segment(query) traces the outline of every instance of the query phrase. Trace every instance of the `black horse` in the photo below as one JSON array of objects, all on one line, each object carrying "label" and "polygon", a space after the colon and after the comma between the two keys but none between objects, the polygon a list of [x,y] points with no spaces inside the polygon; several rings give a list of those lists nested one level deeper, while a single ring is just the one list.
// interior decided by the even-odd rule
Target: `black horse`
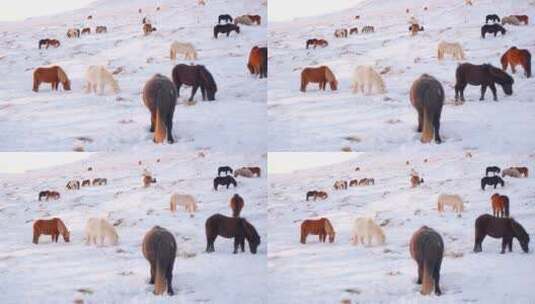
[{"label": "black horse", "polygon": [[456,71],[455,100],[458,101],[460,92],[460,98],[464,103],[464,91],[467,85],[481,86],[481,95],[480,100],[484,100],[484,95],[488,86],[493,94],[494,101],[497,101],[496,89],[495,84],[498,83],[502,88],[506,95],[512,95],[513,91],[512,86],[514,82],[513,78],[504,71],[489,64],[475,65],[468,63],[463,63],[458,66]]},{"label": "black horse", "polygon": [[234,254],[238,253],[238,247],[241,247],[241,252],[245,251],[244,247],[245,239],[247,239],[252,254],[256,254],[259,245],[261,241],[261,239],[254,226],[248,222],[245,218],[235,217],[228,217],[221,214],[214,214],[207,219],[205,225],[205,230],[207,241],[207,245],[206,252],[215,252],[214,242],[218,235],[225,238],[234,238]]},{"label": "black horse", "polygon": [[218,24],[222,23],[221,22],[221,21],[225,21],[227,23],[232,23],[233,19],[231,16],[232,15],[226,14],[221,14],[223,15],[219,15],[218,20]]},{"label": "black horse", "polygon": [[39,192],[38,199],[40,202],[42,198],[47,198],[50,192],[51,191],[46,190],[44,191]]},{"label": "black horse", "polygon": [[481,27],[481,34],[482,38],[485,38],[485,34],[488,33],[493,33],[496,38],[498,32],[499,32],[503,35],[507,34],[506,33],[506,29],[500,25],[498,24],[492,24],[490,25],[486,24]]},{"label": "black horse", "polygon": [[227,166],[223,166],[218,168],[218,176],[222,175],[221,174],[221,173],[225,173],[225,175],[228,175],[230,171],[230,175],[231,174],[233,173],[233,169],[231,167]]},{"label": "black horse", "polygon": [[488,176],[489,172],[491,172],[495,174],[493,175],[499,174],[501,170],[499,167],[495,166],[490,166],[486,168],[486,176]]},{"label": "black horse", "polygon": [[221,177],[219,176],[215,178],[214,178],[213,182],[214,190],[218,191],[217,190],[218,186],[221,185],[225,185],[227,189],[228,189],[231,184],[235,187],[237,187],[237,183],[235,179],[230,175],[229,175]]},{"label": "black horse", "polygon": [[217,91],[217,86],[213,77],[209,71],[202,65],[193,65],[177,64],[172,71],[172,76],[173,82],[176,86],[177,96],[180,96],[180,88],[183,84],[192,86],[191,96],[188,101],[192,101],[196,92],[200,87],[203,100],[207,99],[211,101],[215,100],[215,94]]},{"label": "black horse", "polygon": [[513,238],[517,238],[520,243],[522,249],[525,253],[529,253],[529,241],[530,239],[528,234],[522,226],[512,218],[501,218],[495,217],[489,214],[485,214],[478,217],[475,222],[475,239],[474,252],[482,252],[482,242],[487,235],[494,238],[502,238],[502,248],[501,253],[504,254],[507,247],[510,253],[512,250],[512,242]]},{"label": "black horse", "polygon": [[315,201],[317,195],[317,191],[313,191],[315,190],[311,191],[308,191],[306,194],[306,201],[308,201],[310,197],[313,197]]},{"label": "black horse", "polygon": [[214,38],[218,39],[218,34],[221,33],[226,33],[227,38],[230,34],[230,32],[235,31],[238,35],[240,32],[240,27],[231,23],[226,23],[228,24],[221,25],[217,24],[219,25],[214,26],[213,30],[214,34]]},{"label": "black horse", "polygon": [[41,39],[40,41],[39,39],[38,47],[40,50],[43,45],[46,46],[47,46],[50,40],[51,39]]},{"label": "black horse", "polygon": [[494,187],[495,190],[497,186],[499,183],[502,187],[504,187],[504,180],[500,177],[496,175],[495,176],[489,177],[483,177],[481,180],[481,189],[484,190],[486,185],[493,185]]},{"label": "black horse", "polygon": [[485,23],[488,23],[490,21],[496,22],[500,22],[500,19],[498,15],[494,14],[490,14],[488,15],[487,15],[485,19]]}]

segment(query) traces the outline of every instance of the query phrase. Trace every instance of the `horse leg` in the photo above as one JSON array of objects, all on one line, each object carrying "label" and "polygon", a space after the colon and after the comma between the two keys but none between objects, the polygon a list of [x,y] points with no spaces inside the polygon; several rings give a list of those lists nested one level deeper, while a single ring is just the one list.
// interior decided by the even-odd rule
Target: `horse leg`
[{"label": "horse leg", "polygon": [[435,142],[439,145],[442,141],[440,137],[439,131],[440,129],[440,118],[441,116],[439,111],[437,114],[436,112],[433,118],[433,125],[435,133]]},{"label": "horse leg", "polygon": [[172,278],[173,278],[172,274],[174,263],[173,261],[168,267],[166,274],[168,296],[169,294],[170,296],[174,295],[174,292],[172,286]]},{"label": "horse leg", "polygon": [[243,252],[245,252],[245,238],[242,238],[240,245],[242,253]]},{"label": "horse leg", "polygon": [[511,237],[508,241],[508,244],[509,252],[512,252],[512,244],[513,240]]},{"label": "horse leg", "polygon": [[486,235],[478,236],[476,232],[476,236],[474,248],[474,252],[481,252],[482,250],[482,243]]},{"label": "horse leg", "polygon": [[177,91],[177,97],[180,97],[180,91],[181,83],[180,83],[178,84],[177,85],[177,89],[176,87]]},{"label": "horse leg", "polygon": [[169,113],[167,119],[167,124],[166,122],[167,128],[167,133],[168,143],[170,144],[174,143],[174,139],[172,134],[173,126],[173,122],[171,113]]},{"label": "horse leg", "polygon": [[191,95],[189,100],[190,102],[193,101],[193,98],[199,86],[195,85],[192,88],[192,90]]},{"label": "horse leg", "polygon": [[239,237],[235,237],[234,240],[234,249],[233,254],[237,254],[238,252],[238,248],[241,243],[241,239]]},{"label": "horse leg", "polygon": [[490,84],[489,86],[492,92],[494,101],[497,101],[497,92],[496,88],[494,84]]},{"label": "horse leg", "polygon": [[504,254],[505,252],[506,247],[508,243],[507,242],[506,238],[504,238],[506,237],[502,238],[502,247],[501,254]]},{"label": "horse leg", "polygon": [[206,99],[206,90],[202,85],[200,88],[202,96],[202,100],[205,101]]},{"label": "horse leg", "polygon": [[435,284],[435,294],[438,296],[440,296],[442,293],[440,289],[439,283],[440,279],[440,266],[436,264],[433,272],[433,276]]},{"label": "horse leg", "polygon": [[482,85],[481,88],[481,94],[480,101],[483,101],[484,100],[484,96],[486,91],[487,85]]}]

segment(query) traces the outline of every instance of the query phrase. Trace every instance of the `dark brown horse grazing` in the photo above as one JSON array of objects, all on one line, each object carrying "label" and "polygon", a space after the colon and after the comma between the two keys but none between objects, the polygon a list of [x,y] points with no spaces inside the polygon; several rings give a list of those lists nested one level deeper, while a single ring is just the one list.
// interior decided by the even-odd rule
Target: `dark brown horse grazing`
[{"label": "dark brown horse grazing", "polygon": [[60,41],[55,39],[48,39],[48,41],[46,45],[46,49],[47,48],[50,46],[57,48],[61,45]]},{"label": "dark brown horse grazing", "polygon": [[493,215],[497,217],[509,217],[509,199],[508,197],[504,195],[500,195],[499,193],[496,193],[491,196],[491,206],[493,211]]},{"label": "dark brown horse grazing", "polygon": [[316,220],[312,220],[308,219],[303,221],[300,228],[301,232],[300,237],[300,242],[305,245],[306,239],[309,234],[314,235],[319,235],[319,242],[325,242],[328,235],[330,243],[334,242],[335,238],[335,233],[334,229],[332,225],[328,219],[323,217]]},{"label": "dark brown horse grazing", "polygon": [[481,95],[480,100],[484,100],[484,96],[488,86],[493,94],[494,101],[497,101],[497,97],[495,84],[497,83],[502,86],[503,91],[507,95],[512,95],[513,91],[512,86],[514,82],[513,78],[503,71],[489,64],[475,65],[468,63],[459,64],[456,71],[455,100],[458,101],[460,93],[460,98],[464,103],[464,91],[467,85],[481,86]]},{"label": "dark brown horse grazing", "polygon": [[324,200],[328,198],[328,194],[326,192],[322,191],[317,191],[315,200],[317,198],[318,198],[322,200]]},{"label": "dark brown horse grazing", "polygon": [[321,66],[316,68],[306,68],[302,70],[301,77],[301,86],[300,90],[305,93],[308,83],[319,83],[319,90],[325,90],[326,84],[329,83],[332,91],[337,90],[337,85],[338,83],[332,71],[326,66]]},{"label": "dark brown horse grazing", "polygon": [[71,90],[70,81],[63,69],[58,66],[52,66],[50,67],[40,67],[34,70],[33,75],[33,91],[38,92],[40,84],[44,82],[45,83],[51,83],[52,90],[58,90],[59,83],[61,83],[65,91]]},{"label": "dark brown horse grazing", "polygon": [[259,25],[261,24],[261,16],[259,15],[245,15],[248,16],[255,24],[256,22],[258,26]]},{"label": "dark brown horse grazing", "polygon": [[505,35],[506,33],[506,29],[500,25],[495,23],[490,25],[486,24],[481,27],[481,34],[482,38],[485,38],[486,33],[493,33],[495,37],[499,31],[502,35]]},{"label": "dark brown horse grazing", "polygon": [[267,67],[268,63],[267,58],[267,47],[262,47],[254,46],[251,50],[249,56],[249,60],[247,66],[251,74],[258,75],[262,78],[267,78]]},{"label": "dark brown horse grazing", "polygon": [[143,101],[145,105],[151,113],[151,123],[150,132],[154,132],[154,136],[153,141],[156,143],[162,143],[167,135],[167,139],[169,143],[174,143],[172,132],[173,126],[173,117],[176,104],[177,95],[175,86],[168,77],[156,73],[150,80],[148,80],[143,89]]},{"label": "dark brown horse grazing", "polygon": [[439,131],[440,129],[440,123],[441,113],[445,97],[443,88],[440,82],[433,77],[427,74],[422,74],[412,85],[410,91],[410,99],[411,103],[418,112],[418,132],[422,132],[421,141],[423,143],[429,143],[433,138],[433,129],[434,131],[435,143],[439,144],[442,142]]},{"label": "dark brown horse grazing", "polygon": [[512,15],[515,17],[521,22],[524,22],[525,25],[528,25],[529,23],[529,17],[526,15]]},{"label": "dark brown horse grazing", "polygon": [[97,34],[100,33],[107,33],[107,27],[105,26],[97,26],[95,30],[95,31]]},{"label": "dark brown horse grazing", "polygon": [[167,286],[167,293],[172,296],[174,293],[172,286],[173,270],[177,249],[175,237],[166,229],[159,226],[155,226],[144,235],[142,246],[142,252],[144,257],[146,258],[150,265],[150,279],[149,283],[155,285],[154,290],[154,295],[163,295]]},{"label": "dark brown horse grazing", "polygon": [[484,190],[485,190],[486,185],[493,185],[494,187],[495,190],[497,186],[499,183],[502,187],[504,187],[504,180],[500,177],[496,175],[490,177],[486,176],[481,179],[481,189]]},{"label": "dark brown horse grazing", "polygon": [[358,27],[353,27],[355,28],[351,28],[349,32],[350,35],[357,34],[358,34]]},{"label": "dark brown horse grazing", "polygon": [[328,42],[326,40],[322,39],[318,39],[312,38],[314,39],[308,39],[306,42],[306,49],[307,49],[312,45],[314,49],[319,46],[320,47],[326,47],[328,46]]},{"label": "dark brown horse grazing", "polygon": [[427,295],[431,293],[434,283],[435,293],[438,297],[442,294],[439,283],[440,279],[440,272],[444,251],[444,245],[443,240],[439,233],[433,229],[426,226],[423,226],[413,234],[410,241],[410,251],[411,257],[418,263],[418,278],[417,283],[422,284],[421,293],[423,295]]},{"label": "dark brown horse grazing", "polygon": [[214,38],[217,39],[219,33],[224,33],[228,37],[232,31],[235,31],[238,35],[240,32],[240,27],[236,25],[229,23],[222,25],[217,24],[219,25],[214,26],[213,30],[214,34]]},{"label": "dark brown horse grazing", "polygon": [[88,26],[87,28],[83,28],[81,32],[82,35],[86,34],[90,34],[91,32],[91,30]]},{"label": "dark brown horse grazing", "polygon": [[233,217],[228,217],[221,214],[214,214],[207,219],[205,224],[207,243],[206,252],[215,252],[214,242],[218,235],[225,238],[234,238],[234,254],[238,253],[238,247],[241,247],[242,252],[244,252],[245,239],[248,241],[251,254],[256,254],[258,246],[261,242],[261,239],[253,225],[248,222],[245,218]]},{"label": "dark brown horse grazing", "polygon": [[234,194],[230,201],[230,206],[232,210],[233,216],[234,217],[239,217],[242,209],[244,206],[244,201],[242,197],[237,194]]},{"label": "dark brown horse grazing", "polygon": [[529,78],[531,77],[531,55],[529,51],[525,49],[519,49],[514,46],[507,51],[502,55],[501,60],[502,68],[505,72],[509,64],[511,65],[512,73],[515,74],[516,72],[515,68],[517,65],[521,65],[525,72],[526,77]]},{"label": "dark brown horse grazing", "polygon": [[61,233],[65,242],[70,242],[70,233],[63,222],[58,218],[53,218],[49,220],[38,220],[34,222],[33,227],[33,243],[38,245],[38,241],[41,234],[47,235],[51,235],[53,242],[58,242],[58,238]]},{"label": "dark brown horse grazing", "polygon": [[215,100],[215,95],[217,91],[217,86],[214,79],[209,71],[202,65],[193,65],[177,64],[172,71],[172,75],[173,83],[175,84],[177,96],[180,96],[180,87],[184,84],[192,87],[191,95],[188,101],[193,101],[193,98],[197,90],[200,88],[203,100],[207,99],[211,101]]},{"label": "dark brown horse grazing", "polygon": [[528,234],[522,226],[512,218],[500,218],[492,216],[489,214],[485,214],[478,217],[475,222],[475,239],[474,252],[482,252],[482,242],[487,235],[494,238],[502,238],[502,248],[501,253],[504,254],[507,247],[508,247],[510,252],[512,251],[512,242],[513,238],[517,238],[520,243],[522,249],[525,253],[529,253],[529,241],[530,239]]}]

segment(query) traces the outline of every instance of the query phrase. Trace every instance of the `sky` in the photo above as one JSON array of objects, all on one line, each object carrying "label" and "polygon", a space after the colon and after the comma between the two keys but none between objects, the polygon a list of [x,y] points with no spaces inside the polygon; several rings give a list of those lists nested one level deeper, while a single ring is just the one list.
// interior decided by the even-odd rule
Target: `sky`
[{"label": "sky", "polygon": [[268,0],[268,19],[271,21],[287,21],[295,19],[293,18],[321,15],[341,10],[355,6],[363,0]]},{"label": "sky", "polygon": [[54,14],[66,11],[77,9],[84,7],[88,4],[96,0],[18,0],[14,1],[4,0],[0,0],[0,21],[16,21],[23,20],[29,17],[31,17]]},{"label": "sky", "polygon": [[324,166],[338,163],[357,158],[360,156],[360,153],[334,152],[270,152],[268,155],[268,174],[280,174],[291,173],[297,170],[309,169],[311,168]]},{"label": "sky", "polygon": [[47,168],[78,161],[89,157],[93,153],[67,152],[2,152],[0,155],[0,173],[23,173],[29,170],[31,170]]}]

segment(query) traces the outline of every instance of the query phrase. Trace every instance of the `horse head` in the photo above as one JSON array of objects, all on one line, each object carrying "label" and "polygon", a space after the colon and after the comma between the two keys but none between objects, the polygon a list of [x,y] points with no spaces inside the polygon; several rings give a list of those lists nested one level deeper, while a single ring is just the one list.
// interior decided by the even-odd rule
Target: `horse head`
[{"label": "horse head", "polygon": [[260,243],[261,243],[261,239],[253,225],[250,224],[247,220],[242,218],[241,221],[245,234],[245,236],[249,244],[250,251],[253,255],[257,253],[257,249]]},{"label": "horse head", "polygon": [[522,249],[525,253],[529,253],[529,243],[530,239],[529,235],[521,225],[513,219],[511,219],[511,223],[514,235],[519,241]]},{"label": "horse head", "polygon": [[514,79],[505,72],[500,69],[491,66],[489,69],[489,72],[494,81],[501,85],[503,90],[506,95],[512,95],[513,93],[512,85],[514,84]]},{"label": "horse head", "polygon": [[199,72],[201,79],[202,86],[206,89],[207,95],[208,100],[211,101],[215,100],[215,94],[217,91],[217,86],[212,76],[208,70],[203,66],[199,64],[198,69],[199,67]]}]

